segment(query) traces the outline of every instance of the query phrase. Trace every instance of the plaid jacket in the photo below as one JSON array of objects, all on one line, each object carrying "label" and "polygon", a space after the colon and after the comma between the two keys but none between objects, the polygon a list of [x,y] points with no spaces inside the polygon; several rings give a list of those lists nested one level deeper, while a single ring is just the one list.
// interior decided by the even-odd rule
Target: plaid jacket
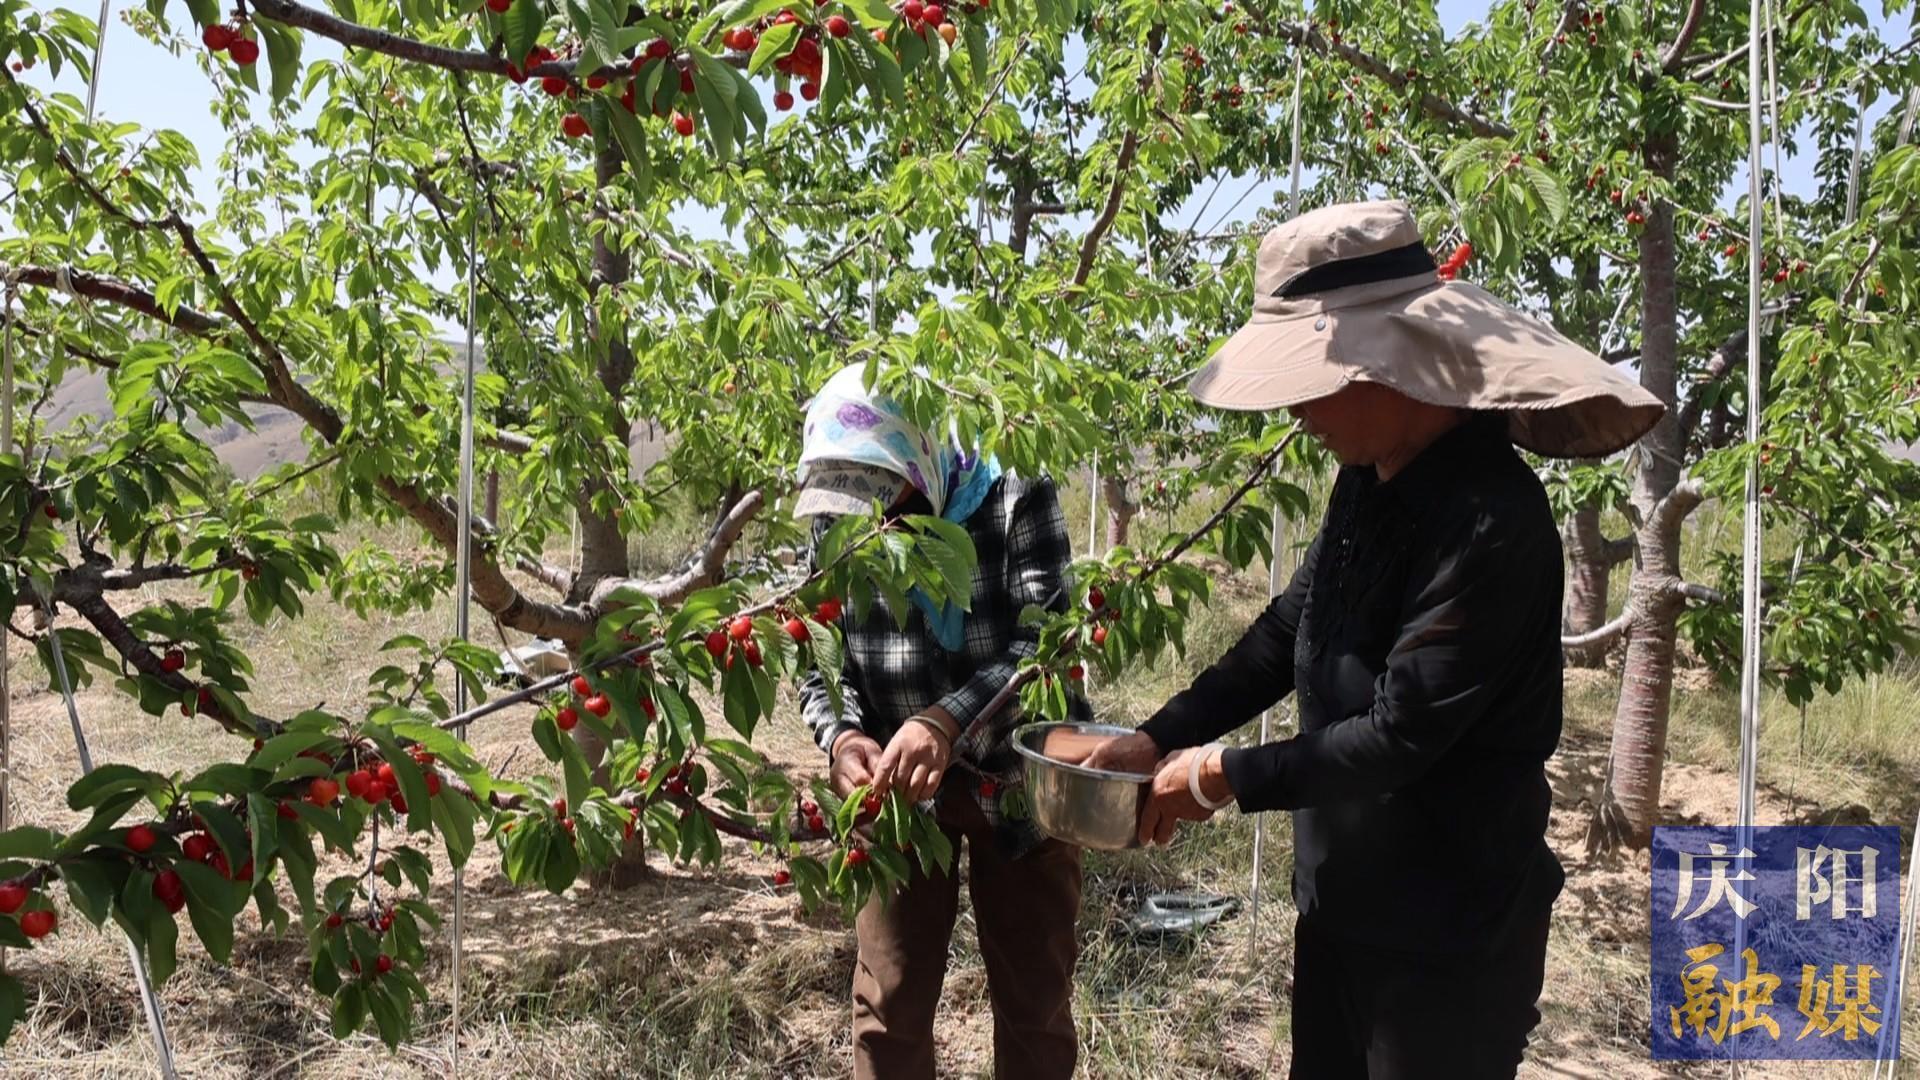
[{"label": "plaid jacket", "polygon": [[[1012,855],[1024,854],[1044,838],[1029,816],[1019,757],[1006,736],[1021,721],[1017,697],[995,716],[977,725],[972,722],[1037,648],[1037,628],[1019,626],[1019,613],[1030,604],[1065,609],[1064,573],[1072,558],[1071,543],[1052,480],[1025,480],[1008,472],[995,482],[979,509],[964,523],[976,549],[971,608],[965,617],[965,649],[950,654],[937,643],[916,606],[900,629],[884,599],[877,597],[865,620],[857,620],[850,607],[840,618],[847,649],[842,677],[844,714],[837,717],[820,676],[815,672],[800,687],[803,714],[824,751],[846,730],[859,729],[885,746],[907,717],[936,703],[946,709],[966,731],[955,747],[955,760],[936,798],[975,798],[994,827],[1001,846]],[[1091,713],[1083,699],[1072,698],[1073,719],[1087,721]],[[816,544],[831,522],[818,518],[813,536]]]}]

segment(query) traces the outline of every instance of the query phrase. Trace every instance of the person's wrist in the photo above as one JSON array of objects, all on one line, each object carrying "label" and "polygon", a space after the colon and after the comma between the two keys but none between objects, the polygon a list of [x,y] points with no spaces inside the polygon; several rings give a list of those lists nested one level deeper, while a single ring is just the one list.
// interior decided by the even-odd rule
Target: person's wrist
[{"label": "person's wrist", "polygon": [[1238,797],[1224,768],[1225,747],[1217,746],[1202,765],[1201,782],[1202,790],[1210,800],[1218,802],[1230,802]]},{"label": "person's wrist", "polygon": [[830,758],[837,760],[845,748],[850,737],[865,737],[863,732],[857,728],[849,727],[834,737],[829,753]]},{"label": "person's wrist", "polygon": [[1189,792],[1197,803],[1206,810],[1215,811],[1223,808],[1233,801],[1233,793],[1219,763],[1224,749],[1220,744],[1210,744],[1196,750],[1188,760],[1188,780]]}]

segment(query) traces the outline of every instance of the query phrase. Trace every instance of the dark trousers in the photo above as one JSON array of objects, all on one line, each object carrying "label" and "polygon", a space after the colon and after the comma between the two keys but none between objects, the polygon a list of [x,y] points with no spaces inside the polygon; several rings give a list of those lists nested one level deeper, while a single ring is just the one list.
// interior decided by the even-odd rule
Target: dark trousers
[{"label": "dark trousers", "polygon": [[1292,1018],[1292,1080],[1512,1080],[1521,1062],[1529,1033],[1541,1020],[1536,1004],[1541,993],[1550,916],[1545,912],[1519,919],[1485,951],[1457,958],[1420,957],[1373,948],[1328,933],[1312,914],[1297,919]]},{"label": "dark trousers", "polygon": [[957,863],[963,838],[968,849],[970,890],[994,1022],[994,1076],[999,1080],[1064,1080],[1074,1072],[1078,1042],[1071,1009],[1081,877],[1080,849],[1051,841],[1015,860],[1001,854],[979,805],[968,797],[942,798],[938,817],[956,851],[955,874],[916,875],[885,907],[869,902],[856,919],[858,954],[853,983],[854,1073],[859,1080],[930,1080],[935,1074],[934,1026],[959,902]]}]

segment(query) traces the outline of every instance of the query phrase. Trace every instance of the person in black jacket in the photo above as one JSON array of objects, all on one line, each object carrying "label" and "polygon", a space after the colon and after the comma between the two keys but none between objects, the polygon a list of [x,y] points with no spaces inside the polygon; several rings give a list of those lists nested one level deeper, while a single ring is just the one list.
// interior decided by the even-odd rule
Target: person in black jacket
[{"label": "person in black jacket", "polygon": [[[1661,414],[1659,402],[1580,347],[1471,286],[1443,281],[1402,203],[1328,207],[1279,226],[1261,245],[1254,318],[1196,376],[1191,391],[1207,404],[1246,410],[1286,409],[1342,463],[1323,523],[1290,583],[1233,648],[1133,733],[1099,747],[1087,763],[1155,774],[1139,826],[1142,841],[1169,842],[1178,821],[1202,821],[1226,806],[1294,811],[1296,927],[1292,1077],[1305,1078],[1513,1077],[1537,1019],[1550,910],[1565,878],[1545,839],[1551,795],[1543,767],[1560,737],[1562,552],[1544,486],[1512,444],[1575,457],[1609,453],[1641,435]],[[1265,745],[1228,749],[1214,742],[1293,691],[1300,733]]]}]

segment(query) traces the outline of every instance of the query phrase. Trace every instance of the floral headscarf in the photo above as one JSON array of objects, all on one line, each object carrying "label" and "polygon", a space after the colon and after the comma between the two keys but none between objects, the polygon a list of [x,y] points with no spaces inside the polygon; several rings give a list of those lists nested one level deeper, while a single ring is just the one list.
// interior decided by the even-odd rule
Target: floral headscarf
[{"label": "floral headscarf", "polygon": [[[936,515],[956,524],[964,523],[979,507],[1003,469],[992,456],[960,450],[951,439],[938,443],[908,418],[893,399],[865,388],[862,364],[843,368],[828,380],[806,409],[799,479],[804,483],[813,463],[847,461],[882,467],[902,477],[927,497]],[[955,651],[963,646],[963,612],[954,604],[937,609],[921,591],[915,589],[911,599],[921,608],[942,647]]]}]

